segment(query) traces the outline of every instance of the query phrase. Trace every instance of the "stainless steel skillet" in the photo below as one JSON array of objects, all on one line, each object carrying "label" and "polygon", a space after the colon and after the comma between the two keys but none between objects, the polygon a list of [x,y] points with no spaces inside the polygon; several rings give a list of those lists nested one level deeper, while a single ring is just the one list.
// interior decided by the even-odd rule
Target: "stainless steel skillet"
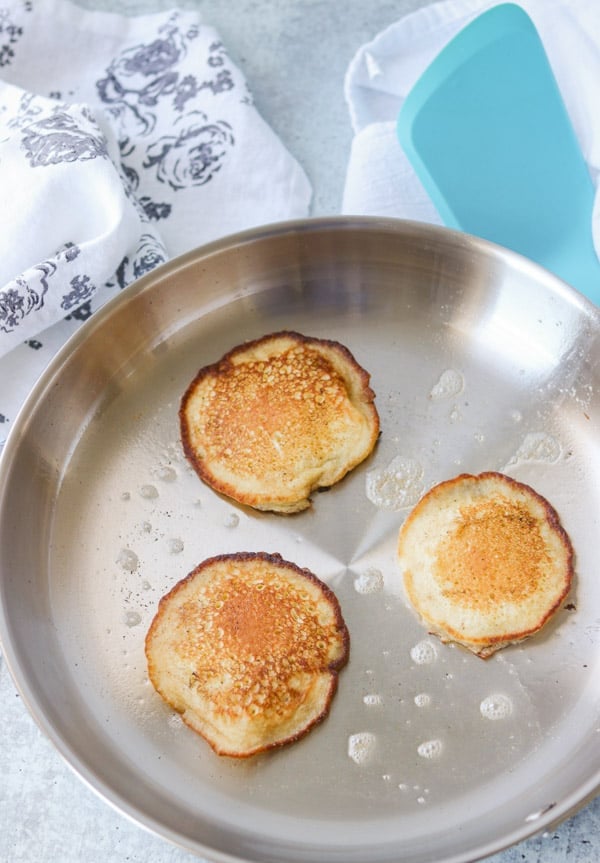
[{"label": "stainless steel skillet", "polygon": [[[490,244],[438,227],[380,219],[327,219],[277,225],[238,235],[190,253],[141,279],[98,313],[74,336],[39,381],[14,425],[0,462],[0,633],[7,662],[33,715],[77,773],[111,803],[148,828],[212,860],[308,863],[377,863],[473,860],[507,846],[567,815],[598,790],[600,777],[600,588],[597,576],[600,499],[600,313],[591,304],[538,266]],[[311,569],[335,588],[352,636],[351,658],[327,721],[294,747],[246,763],[220,759],[168,711],[146,681],[143,638],[160,596],[204,557],[223,551],[270,550]],[[247,511],[210,492],[186,466],[178,441],[177,410],[180,395],[196,370],[239,342],[283,327],[343,341],[370,372],[382,421],[382,436],[373,456],[331,491],[315,496],[313,509],[290,519]],[[429,485],[460,472],[499,469],[531,484],[555,505],[577,551],[577,585],[568,602],[543,634],[486,662],[430,639],[404,603],[394,559],[397,532],[411,504]],[[376,490],[394,488],[395,509]]]}]

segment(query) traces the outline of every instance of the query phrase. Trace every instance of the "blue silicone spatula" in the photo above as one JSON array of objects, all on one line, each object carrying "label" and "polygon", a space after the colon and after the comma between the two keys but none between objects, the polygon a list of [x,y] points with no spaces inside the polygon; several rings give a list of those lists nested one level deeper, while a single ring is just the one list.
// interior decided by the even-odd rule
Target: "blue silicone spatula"
[{"label": "blue silicone spatula", "polygon": [[414,86],[403,104],[398,121],[398,134],[401,145],[446,225],[490,240],[522,254],[546,267],[600,306],[600,263],[594,249],[592,234],[593,184],[538,32],[528,15],[517,5],[510,3],[492,7],[469,24],[441,51]]}]

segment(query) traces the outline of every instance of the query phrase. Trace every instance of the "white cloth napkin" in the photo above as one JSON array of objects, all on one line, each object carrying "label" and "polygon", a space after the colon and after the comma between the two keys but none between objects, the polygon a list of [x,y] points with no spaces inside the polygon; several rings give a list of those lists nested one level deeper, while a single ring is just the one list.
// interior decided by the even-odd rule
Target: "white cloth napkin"
[{"label": "white cloth napkin", "polygon": [[[395,217],[440,224],[441,219],[400,147],[396,135],[396,123],[402,103],[424,70],[448,41],[474,17],[497,3],[489,0],[448,0],[421,9],[392,25],[358,50],[346,73],[345,94],[355,135],[352,144],[345,185],[342,209],[344,213]],[[595,0],[519,0],[519,4],[531,17],[540,35],[593,179],[597,186],[600,169],[600,4]],[[593,222],[595,249],[600,253],[600,197],[597,193]]]},{"label": "white cloth napkin", "polygon": [[92,312],[131,281],[171,257],[216,238],[252,226],[308,215],[312,190],[304,172],[256,110],[243,75],[230,60],[216,30],[202,22],[199,13],[176,10],[134,17],[83,10],[67,0],[6,0],[0,6],[0,447],[28,391],[53,354]]}]

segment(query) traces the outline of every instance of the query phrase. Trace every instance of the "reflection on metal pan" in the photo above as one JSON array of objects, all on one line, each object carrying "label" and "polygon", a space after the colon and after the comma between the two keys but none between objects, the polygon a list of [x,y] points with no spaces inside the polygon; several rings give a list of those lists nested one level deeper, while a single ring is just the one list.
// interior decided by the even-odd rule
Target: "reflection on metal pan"
[{"label": "reflection on metal pan", "polygon": [[[599,584],[596,574],[600,503],[600,315],[592,305],[542,269],[497,247],[442,228],[389,220],[329,219],[279,225],[238,235],[188,254],[142,279],[98,313],[78,332],[41,378],[14,427],[0,463],[0,630],[7,662],[33,715],[81,777],[127,815],[190,850],[218,860],[276,861],[280,863],[469,861],[498,850],[568,814],[597,791],[600,774],[598,668],[600,663]],[[351,633],[351,655],[328,719],[295,746],[242,763],[218,757],[162,703],[147,681],[142,641],[160,596],[207,556],[241,550],[274,552],[312,570],[336,591]],[[242,509],[203,486],[184,460],[178,438],[178,400],[195,372],[241,341],[286,328],[343,342],[371,374],[383,430],[373,455],[329,492],[315,496],[312,509],[290,519]],[[554,504],[577,552],[577,583],[568,603],[539,636],[485,661],[429,637],[405,603],[394,558],[397,532],[411,505],[425,489],[450,475],[500,469],[530,484]]]}]

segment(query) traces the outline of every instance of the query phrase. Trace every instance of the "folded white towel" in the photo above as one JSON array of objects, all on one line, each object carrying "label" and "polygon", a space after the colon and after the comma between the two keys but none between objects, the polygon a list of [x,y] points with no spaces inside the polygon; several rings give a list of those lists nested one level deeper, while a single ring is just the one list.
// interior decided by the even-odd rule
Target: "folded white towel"
[{"label": "folded white towel", "polygon": [[243,75],[231,61],[215,29],[202,23],[199,13],[176,10],[135,17],[87,11],[66,0],[28,0],[0,9],[0,446],[28,390],[51,357],[86,317],[128,283],[171,257],[226,234],[258,225],[308,215],[312,190],[304,172],[256,110]]}]

